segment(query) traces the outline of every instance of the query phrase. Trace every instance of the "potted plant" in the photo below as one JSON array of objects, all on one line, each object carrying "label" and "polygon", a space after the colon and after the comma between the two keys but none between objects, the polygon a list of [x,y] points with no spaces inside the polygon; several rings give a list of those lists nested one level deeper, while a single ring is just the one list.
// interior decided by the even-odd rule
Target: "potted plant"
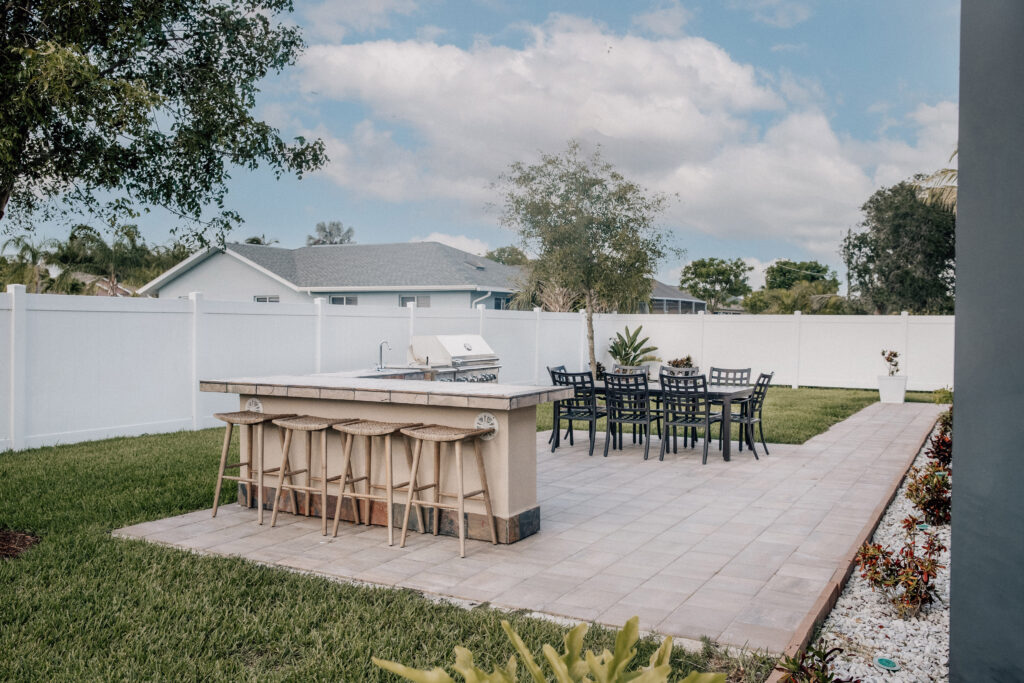
[{"label": "potted plant", "polygon": [[626,326],[625,335],[616,332],[616,337],[610,340],[609,354],[618,365],[633,367],[641,366],[646,363],[661,360],[656,356],[652,355],[658,348],[653,345],[648,345],[649,337],[639,338],[643,326],[639,326],[632,333]]},{"label": "potted plant", "polygon": [[905,398],[907,377],[897,374],[899,370],[898,352],[890,350],[882,350],[881,354],[888,367],[888,374],[878,376],[880,397],[881,403],[903,403]]}]

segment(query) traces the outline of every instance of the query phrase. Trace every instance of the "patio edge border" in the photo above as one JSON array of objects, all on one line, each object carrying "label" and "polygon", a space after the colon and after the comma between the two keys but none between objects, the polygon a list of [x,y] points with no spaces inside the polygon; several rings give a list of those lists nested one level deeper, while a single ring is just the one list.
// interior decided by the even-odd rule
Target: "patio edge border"
[{"label": "patio edge border", "polygon": [[[873,510],[869,521],[862,529],[857,538],[845,555],[845,560],[835,572],[812,606],[807,615],[797,628],[794,636],[782,652],[782,656],[794,657],[808,645],[816,629],[830,614],[854,570],[856,554],[860,547],[872,537],[889,507],[895,499],[908,471],[930,438],[938,421],[937,417],[931,427],[909,458],[891,487],[890,493]],[[780,683],[786,673],[776,667],[764,683]]]}]

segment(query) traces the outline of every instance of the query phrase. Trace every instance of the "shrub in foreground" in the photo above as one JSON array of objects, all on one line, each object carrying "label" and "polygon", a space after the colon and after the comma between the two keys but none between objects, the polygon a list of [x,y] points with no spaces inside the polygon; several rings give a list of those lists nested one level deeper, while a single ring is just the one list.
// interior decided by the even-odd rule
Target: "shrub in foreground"
[{"label": "shrub in foreground", "polygon": [[835,648],[825,651],[822,647],[808,646],[808,648],[797,657],[784,657],[778,668],[787,673],[781,678],[782,683],[861,683],[861,679],[847,678],[839,678],[831,670],[832,661],[843,649]]},{"label": "shrub in foreground", "polygon": [[933,525],[941,525],[949,523],[951,518],[951,470],[937,461],[929,461],[923,468],[913,467],[908,471],[908,482],[906,496],[923,515],[926,522]]},{"label": "shrub in foreground", "polygon": [[917,542],[919,518],[910,515],[901,522],[905,533],[905,542],[898,552],[885,547],[880,544],[865,543],[858,552],[856,559],[862,575],[871,585],[872,589],[881,589],[896,608],[901,618],[916,616],[923,606],[934,601],[935,593],[934,579],[943,565],[938,562],[939,554],[947,548],[931,533],[923,532],[924,542],[918,547]]}]

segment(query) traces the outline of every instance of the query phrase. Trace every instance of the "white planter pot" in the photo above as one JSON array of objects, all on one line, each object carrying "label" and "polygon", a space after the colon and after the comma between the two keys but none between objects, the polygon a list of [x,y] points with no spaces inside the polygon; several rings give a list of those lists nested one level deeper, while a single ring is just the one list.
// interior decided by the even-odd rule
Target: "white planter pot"
[{"label": "white planter pot", "polygon": [[905,398],[907,376],[878,376],[880,398],[880,402],[885,403],[903,403]]}]

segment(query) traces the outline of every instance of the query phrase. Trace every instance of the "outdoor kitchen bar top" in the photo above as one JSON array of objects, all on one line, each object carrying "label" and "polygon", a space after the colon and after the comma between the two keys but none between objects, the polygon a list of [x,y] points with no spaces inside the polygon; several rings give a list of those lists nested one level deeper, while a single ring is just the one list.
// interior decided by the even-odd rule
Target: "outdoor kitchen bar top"
[{"label": "outdoor kitchen bar top", "polygon": [[[347,418],[466,427],[492,426],[495,430],[492,438],[482,442],[485,467],[500,543],[513,543],[540,530],[540,512],[537,500],[536,469],[537,460],[536,405],[572,397],[572,388],[514,385],[483,382],[449,382],[407,378],[425,376],[422,370],[406,368],[302,375],[282,375],[201,380],[200,391],[239,394],[241,409],[254,409],[269,413],[285,413],[332,418]],[[353,453],[354,476],[360,477],[371,462],[374,484],[383,484],[384,469],[378,445],[374,447],[373,458],[366,458],[364,443],[357,438]],[[467,501],[468,537],[490,540],[481,500]],[[336,475],[341,468],[342,435],[328,429],[328,476]],[[281,463],[281,439],[268,434],[265,440],[264,466],[271,469]],[[403,444],[394,443],[395,481],[408,480],[408,458]],[[442,459],[441,473],[445,491],[453,491],[455,471],[451,458]],[[273,501],[277,481],[271,474],[265,482],[264,501]],[[450,516],[441,515],[442,533],[454,533],[457,521]],[[292,467],[306,457],[300,443],[294,443],[291,450]],[[420,480],[434,476],[430,457],[420,464]],[[466,461],[466,482],[474,482],[478,476],[473,458]],[[381,524],[386,516],[384,507],[378,503],[371,518]],[[396,494],[396,519],[400,519],[406,497]],[[334,510],[336,483],[329,490],[329,510]],[[239,500],[255,500],[241,484]],[[318,466],[319,456],[314,456],[314,467]]]}]

